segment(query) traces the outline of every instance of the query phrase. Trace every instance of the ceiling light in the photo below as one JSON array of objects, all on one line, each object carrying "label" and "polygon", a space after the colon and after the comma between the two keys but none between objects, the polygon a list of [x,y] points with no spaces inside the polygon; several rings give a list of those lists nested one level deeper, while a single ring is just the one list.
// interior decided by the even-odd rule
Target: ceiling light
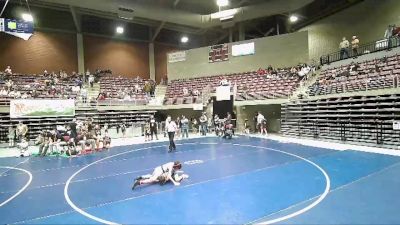
[{"label": "ceiling light", "polygon": [[33,22],[33,16],[31,14],[27,13],[23,13],[22,15],[22,19],[27,22]]},{"label": "ceiling light", "polygon": [[297,21],[298,21],[298,17],[296,15],[292,15],[289,17],[289,21],[293,23]]},{"label": "ceiling light", "polygon": [[189,40],[190,39],[186,36],[183,36],[181,39],[182,44],[183,43],[187,43]]},{"label": "ceiling light", "polygon": [[116,31],[119,35],[120,34],[124,33],[124,28],[120,26],[119,25],[116,29]]},{"label": "ceiling light", "polygon": [[220,7],[225,7],[229,5],[229,0],[217,0],[217,5]]},{"label": "ceiling light", "polygon": [[221,19],[232,18],[238,11],[238,9],[228,9],[230,10],[226,10],[211,14],[211,19]]}]

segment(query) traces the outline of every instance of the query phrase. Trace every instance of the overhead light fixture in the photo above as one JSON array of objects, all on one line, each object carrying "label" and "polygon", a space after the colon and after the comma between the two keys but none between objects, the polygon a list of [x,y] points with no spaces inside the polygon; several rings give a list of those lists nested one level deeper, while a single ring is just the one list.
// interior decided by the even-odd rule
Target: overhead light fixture
[{"label": "overhead light fixture", "polygon": [[225,7],[229,5],[229,0],[217,0],[217,5],[220,7]]},{"label": "overhead light fixture", "polygon": [[31,14],[27,13],[23,13],[22,15],[22,19],[27,22],[33,22],[33,16]]},{"label": "overhead light fixture", "polygon": [[183,43],[187,43],[189,40],[190,39],[186,36],[183,36],[181,39],[182,44]]},{"label": "overhead light fixture", "polygon": [[211,19],[216,19],[225,20],[233,18],[234,16],[238,11],[238,9],[228,9],[230,10],[225,10],[221,11],[211,14]]},{"label": "overhead light fixture", "polygon": [[289,21],[293,23],[297,21],[298,21],[299,18],[295,15],[292,15],[289,17]]},{"label": "overhead light fixture", "polygon": [[121,34],[125,33],[124,32],[124,28],[122,26],[118,26],[116,29],[116,33]]}]

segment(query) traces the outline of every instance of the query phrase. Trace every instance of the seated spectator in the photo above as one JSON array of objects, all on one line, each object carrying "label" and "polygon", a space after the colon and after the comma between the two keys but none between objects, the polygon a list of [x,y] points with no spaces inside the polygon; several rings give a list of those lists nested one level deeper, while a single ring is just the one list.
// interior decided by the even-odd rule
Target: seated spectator
[{"label": "seated spectator", "polygon": [[266,70],[265,70],[261,68],[259,68],[257,72],[258,75],[265,75],[266,74]]},{"label": "seated spectator", "polygon": [[10,91],[12,88],[14,84],[12,80],[10,78],[5,84],[8,91]]},{"label": "seated spectator", "polygon": [[6,75],[12,75],[12,71],[10,66],[7,66],[7,67],[4,72],[5,72]]},{"label": "seated spectator", "polygon": [[183,96],[187,97],[188,95],[189,97],[189,91],[185,86],[183,89]]},{"label": "seated spectator", "polygon": [[108,135],[108,131],[105,131],[103,139],[103,148],[108,149],[111,147],[111,138],[109,134]]},{"label": "seated spectator", "polygon": [[8,95],[8,93],[6,89],[5,88],[4,86],[0,91],[0,96],[3,96],[4,97]]},{"label": "seated spectator", "polygon": [[225,77],[223,77],[220,82],[220,86],[229,86],[230,85],[228,81]]},{"label": "seated spectator", "polygon": [[199,96],[200,94],[200,92],[196,89],[192,91],[193,96]]}]

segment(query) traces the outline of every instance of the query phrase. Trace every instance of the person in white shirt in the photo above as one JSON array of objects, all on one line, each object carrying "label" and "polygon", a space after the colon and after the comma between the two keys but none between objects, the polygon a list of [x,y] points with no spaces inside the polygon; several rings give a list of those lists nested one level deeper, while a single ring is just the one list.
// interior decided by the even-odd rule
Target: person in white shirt
[{"label": "person in white shirt", "polygon": [[262,130],[263,122],[265,119],[265,117],[260,113],[262,112],[258,112],[257,119],[257,125],[258,129],[260,132],[261,134]]},{"label": "person in white shirt", "polygon": [[177,127],[177,126],[174,120],[171,119],[171,116],[168,116],[166,120],[166,128],[168,135],[170,144],[169,147],[169,151],[167,152],[171,152],[177,149],[176,148],[174,141],[174,138]]},{"label": "person in white shirt", "polygon": [[93,88],[94,83],[94,79],[95,80],[93,75],[90,75],[88,80],[91,88]]},{"label": "person in white shirt", "polygon": [[87,97],[88,93],[86,88],[85,87],[84,85],[81,90],[81,95],[83,103],[86,103],[87,101]]},{"label": "person in white shirt", "polygon": [[[182,164],[178,161],[174,161],[176,162],[169,162],[157,167],[154,169],[152,174],[145,175],[137,177],[132,187],[132,190],[138,186],[140,185],[160,182],[162,184],[169,180],[176,186],[180,185],[181,184],[173,179],[173,175],[179,170],[182,168]],[[170,121],[173,122],[173,120]]]},{"label": "person in white shirt", "polygon": [[7,66],[7,67],[4,72],[6,73],[4,74],[11,75],[12,75],[12,71],[10,66]]},{"label": "person in white shirt", "polygon": [[223,78],[220,82],[220,86],[229,86],[230,85],[226,78]]},{"label": "person in white shirt", "polygon": [[0,91],[0,96],[7,96],[8,93],[6,89],[3,87]]}]

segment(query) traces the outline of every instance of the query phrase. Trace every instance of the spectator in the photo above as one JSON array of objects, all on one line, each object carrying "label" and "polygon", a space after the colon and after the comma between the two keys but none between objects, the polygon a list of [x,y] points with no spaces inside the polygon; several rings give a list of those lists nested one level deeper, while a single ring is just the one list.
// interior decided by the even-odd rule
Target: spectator
[{"label": "spectator", "polygon": [[230,85],[228,81],[225,77],[223,77],[220,82],[220,86],[229,86]]},{"label": "spectator", "polygon": [[153,135],[155,135],[156,139],[157,140],[158,140],[157,131],[157,122],[155,118],[154,119],[154,115],[151,115],[150,118],[150,122],[149,120],[150,126],[151,141],[152,139],[153,141]]},{"label": "spectator", "polygon": [[257,128],[260,132],[261,134],[263,130],[263,122],[265,119],[265,117],[260,113],[262,112],[258,112],[257,119]]},{"label": "spectator", "polygon": [[5,84],[8,91],[10,91],[12,88],[14,84],[12,80],[10,78]]},{"label": "spectator", "polygon": [[185,135],[187,139],[188,137],[189,125],[189,121],[183,114],[181,122],[182,126],[181,124],[182,134],[182,138],[185,138]]},{"label": "spectator", "polygon": [[28,131],[28,129],[27,125],[23,124],[22,121],[19,121],[18,126],[17,124],[16,131],[17,138],[20,142],[23,138],[24,140]]},{"label": "spectator", "polygon": [[94,79],[95,80],[93,75],[90,75],[88,80],[89,80],[90,87],[93,88],[94,83]]},{"label": "spectator", "polygon": [[206,136],[207,130],[207,125],[208,119],[206,113],[207,112],[203,112],[201,117],[199,118],[200,124],[200,131],[201,135]]},{"label": "spectator", "polygon": [[13,126],[9,126],[8,132],[9,146],[10,147],[14,147],[15,145],[15,141],[16,131],[14,127]]},{"label": "spectator", "polygon": [[7,96],[8,94],[7,90],[3,87],[0,91],[0,96]]},{"label": "spectator", "polygon": [[352,39],[351,43],[353,56],[355,58],[357,58],[358,54],[359,42],[360,42],[358,38],[356,37],[358,36],[353,36]]},{"label": "spectator", "polygon": [[189,97],[189,91],[185,86],[182,91],[183,91],[183,96],[187,97],[188,95]]},{"label": "spectator", "polygon": [[7,67],[4,72],[5,72],[6,75],[12,75],[12,71],[10,66],[7,66]]},{"label": "spectator", "polygon": [[144,87],[144,91],[148,98],[149,97],[150,97],[151,88],[151,84],[147,81],[146,80]]},{"label": "spectator", "polygon": [[87,103],[87,98],[88,94],[87,90],[85,86],[83,86],[81,90],[81,94],[82,100],[83,103]]},{"label": "spectator", "polygon": [[345,38],[347,37],[343,37],[343,38],[339,45],[340,51],[340,59],[343,59],[348,58],[349,54],[348,50],[350,45],[349,41]]}]

